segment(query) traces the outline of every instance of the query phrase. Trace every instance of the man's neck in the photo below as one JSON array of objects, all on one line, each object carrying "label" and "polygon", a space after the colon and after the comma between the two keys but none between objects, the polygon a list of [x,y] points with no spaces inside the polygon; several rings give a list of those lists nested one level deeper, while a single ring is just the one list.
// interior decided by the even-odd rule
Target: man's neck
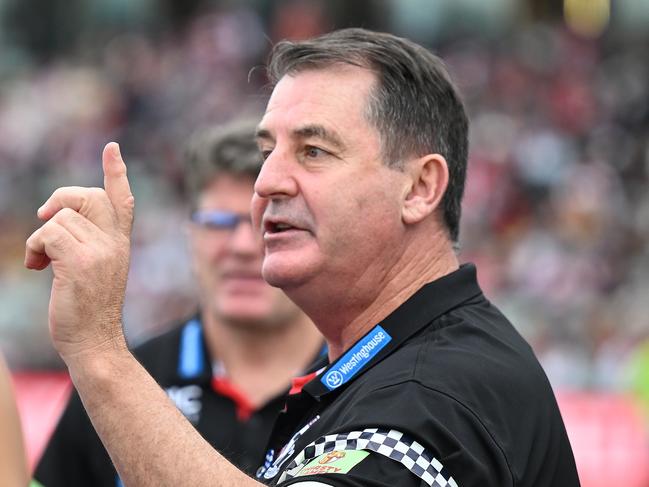
[{"label": "man's neck", "polygon": [[296,315],[291,322],[275,326],[261,327],[257,328],[238,323],[230,323],[222,321],[204,309],[202,315],[205,336],[208,350],[213,361],[218,361],[223,365],[229,381],[245,394],[252,404],[259,407],[289,387],[291,378],[302,373],[311,363],[323,345],[323,339],[319,332],[303,314]]},{"label": "man's neck", "polygon": [[[404,247],[401,254],[389,266],[376,272],[365,275],[353,286],[345,288],[340,286],[327,289],[322,285],[318,286],[318,299],[310,302],[293,298],[313,320],[327,340],[330,360],[333,361],[382,320],[406,301],[427,283],[434,281],[458,269],[459,263],[451,244],[440,231],[440,235],[425,239],[428,245],[417,244],[415,240]],[[328,294],[328,299],[323,299],[324,294]],[[335,309],[335,313],[330,310]]]}]

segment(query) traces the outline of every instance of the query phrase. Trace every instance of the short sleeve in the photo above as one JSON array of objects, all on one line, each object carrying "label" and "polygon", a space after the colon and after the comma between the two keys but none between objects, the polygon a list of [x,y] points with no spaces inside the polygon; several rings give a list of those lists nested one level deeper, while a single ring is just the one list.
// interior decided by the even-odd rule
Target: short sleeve
[{"label": "short sleeve", "polygon": [[318,482],[333,486],[383,486],[387,487],[402,486],[457,487],[455,482],[443,465],[429,450],[409,436],[397,430],[384,428],[367,428],[362,430],[329,435],[319,438],[302,450],[288,466],[279,479],[278,485],[296,485],[309,481]]}]

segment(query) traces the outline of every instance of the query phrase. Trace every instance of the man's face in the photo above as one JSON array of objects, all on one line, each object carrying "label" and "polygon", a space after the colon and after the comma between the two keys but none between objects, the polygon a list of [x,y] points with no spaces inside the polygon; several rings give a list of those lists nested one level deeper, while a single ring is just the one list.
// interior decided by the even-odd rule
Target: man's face
[{"label": "man's face", "polygon": [[384,275],[396,256],[404,228],[401,219],[401,202],[405,193],[405,175],[384,165],[381,158],[379,134],[365,119],[368,96],[375,77],[370,71],[350,66],[337,66],[322,70],[309,70],[282,78],[274,89],[258,131],[258,142],[266,160],[256,183],[252,211],[254,226],[262,230],[265,248],[263,275],[268,282],[289,292],[311,282],[310,292],[324,292],[334,286],[351,291],[355,287],[378,286],[372,280]]},{"label": "man's face", "polygon": [[[197,215],[207,217],[201,224],[194,222],[190,225],[189,237],[194,271],[199,284],[202,306],[220,320],[253,326],[282,325],[294,318],[300,311],[279,289],[271,287],[262,279],[261,270],[263,255],[262,243],[257,232],[253,232],[249,221],[250,203],[253,192],[253,178],[223,174],[218,176],[201,194],[198,202]],[[234,226],[219,226],[206,224],[215,213],[222,216],[237,215],[243,218]]]}]

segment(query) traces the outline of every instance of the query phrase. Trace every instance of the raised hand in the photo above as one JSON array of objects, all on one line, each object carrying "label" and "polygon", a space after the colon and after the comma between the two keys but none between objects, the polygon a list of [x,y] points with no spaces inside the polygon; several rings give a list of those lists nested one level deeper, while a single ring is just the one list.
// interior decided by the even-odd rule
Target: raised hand
[{"label": "raised hand", "polygon": [[38,217],[46,223],[29,237],[26,243],[25,267],[42,271],[51,263],[54,275],[49,308],[49,326],[54,346],[64,360],[76,355],[94,351],[102,347],[126,347],[121,325],[121,315],[129,264],[130,236],[133,218],[134,202],[127,176],[126,166],[121,157],[118,144],[111,142],[103,150],[104,189],[98,188],[67,187],[57,189],[38,211]]}]

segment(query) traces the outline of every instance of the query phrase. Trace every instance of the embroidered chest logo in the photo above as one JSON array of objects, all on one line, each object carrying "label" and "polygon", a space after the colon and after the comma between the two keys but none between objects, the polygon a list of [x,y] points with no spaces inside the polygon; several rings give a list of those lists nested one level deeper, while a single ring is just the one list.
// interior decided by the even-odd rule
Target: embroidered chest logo
[{"label": "embroidered chest logo", "polygon": [[201,397],[202,399],[202,390],[200,386],[196,385],[189,385],[185,386],[173,386],[166,389],[166,393],[172,401],[185,417],[193,424],[198,423],[202,406]]}]

